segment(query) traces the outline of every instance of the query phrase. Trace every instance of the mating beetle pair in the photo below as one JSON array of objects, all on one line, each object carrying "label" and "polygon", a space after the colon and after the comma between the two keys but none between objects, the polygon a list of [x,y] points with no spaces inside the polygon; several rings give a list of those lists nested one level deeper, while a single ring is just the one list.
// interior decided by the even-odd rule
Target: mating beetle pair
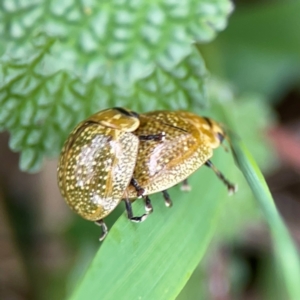
[{"label": "mating beetle pair", "polygon": [[[58,179],[61,192],[69,206],[77,213],[87,220],[94,221],[102,227],[103,233],[100,240],[104,239],[108,231],[103,219],[124,199],[128,218],[135,222],[144,221],[153,209],[148,195],[153,193],[162,192],[167,206],[171,206],[171,201],[166,189],[184,181],[186,187],[186,178],[204,164],[210,167],[226,185],[229,192],[235,192],[235,187],[217,169],[209,159],[213,154],[213,150],[221,145],[225,136],[225,132],[219,124],[211,119],[183,111],[156,111],[143,114],[138,114],[123,108],[113,108],[98,112],[82,122],[72,131],[63,148],[58,167]],[[137,197],[144,197],[146,213],[138,217],[133,216],[131,204]]]}]

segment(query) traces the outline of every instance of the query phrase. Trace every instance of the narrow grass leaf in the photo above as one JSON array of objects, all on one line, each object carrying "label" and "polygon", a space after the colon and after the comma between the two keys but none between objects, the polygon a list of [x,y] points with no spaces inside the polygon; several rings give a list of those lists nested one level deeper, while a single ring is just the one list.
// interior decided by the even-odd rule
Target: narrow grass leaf
[{"label": "narrow grass leaf", "polygon": [[279,267],[285,282],[289,299],[300,299],[300,267],[298,254],[290,235],[284,223],[275,206],[274,201],[264,178],[252,156],[243,143],[236,136],[231,136],[232,147],[236,162],[246,179],[253,193],[265,216],[266,221],[269,226],[274,244],[275,252]]}]

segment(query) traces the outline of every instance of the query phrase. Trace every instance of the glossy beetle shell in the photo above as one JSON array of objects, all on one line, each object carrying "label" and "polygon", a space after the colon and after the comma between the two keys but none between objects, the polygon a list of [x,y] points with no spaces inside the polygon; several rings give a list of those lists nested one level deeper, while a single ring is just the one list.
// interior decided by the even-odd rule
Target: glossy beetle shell
[{"label": "glossy beetle shell", "polygon": [[139,120],[136,114],[120,108],[115,108],[98,112],[79,124],[73,131],[65,143],[60,158],[58,168],[58,180],[60,189],[63,196],[68,204],[73,210],[84,218],[93,221],[101,219],[108,215],[118,204],[121,200],[125,190],[128,186],[132,176],[136,162],[138,150],[139,140],[137,136],[131,133],[139,126]]},{"label": "glossy beetle shell", "polygon": [[[220,137],[224,137],[225,133],[219,124],[210,119],[198,116],[192,113],[181,111],[154,111],[140,116],[140,125],[134,133],[136,135],[152,135],[161,132],[165,132],[165,139],[159,142],[155,141],[141,141],[139,146],[138,157],[134,171],[133,176],[141,187],[145,190],[144,195],[151,194],[165,190],[179,183],[185,179],[205,163],[213,154],[213,149],[217,148],[221,143]],[[136,198],[136,190],[130,185],[123,196],[133,199]]]}]

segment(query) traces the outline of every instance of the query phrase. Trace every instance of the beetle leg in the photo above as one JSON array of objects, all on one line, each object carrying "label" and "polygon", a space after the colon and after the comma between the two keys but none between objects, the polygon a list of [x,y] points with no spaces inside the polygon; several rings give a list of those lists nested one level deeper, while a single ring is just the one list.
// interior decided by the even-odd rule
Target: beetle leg
[{"label": "beetle leg", "polygon": [[237,190],[237,186],[228,181],[225,177],[214,165],[210,160],[207,160],[205,163],[205,165],[211,168],[218,177],[227,187],[229,194],[232,194],[236,192]]},{"label": "beetle leg", "polygon": [[188,183],[188,180],[186,179],[182,181],[181,190],[182,191],[187,191],[187,192],[191,191],[191,187]]},{"label": "beetle leg", "polygon": [[139,138],[140,141],[151,141],[149,140],[158,141],[164,141],[166,135],[165,132],[161,132],[161,133],[153,135],[140,135]]},{"label": "beetle leg", "polygon": [[137,192],[137,196],[140,198],[142,197],[145,191],[137,182],[134,178],[132,178],[130,184],[135,188]]},{"label": "beetle leg", "polygon": [[166,191],[168,190],[164,190],[162,191],[165,202],[166,207],[171,207],[173,204],[168,192]]},{"label": "beetle leg", "polygon": [[135,188],[137,192],[137,196],[140,198],[141,197],[144,199],[145,203],[145,209],[147,213],[151,213],[153,212],[153,208],[149,197],[146,195],[144,195],[145,190],[140,186],[134,178],[132,178],[130,184]]},{"label": "beetle leg", "polygon": [[152,206],[150,198],[146,195],[147,196],[143,196],[143,198],[145,202],[145,209],[148,214],[153,212],[153,206]]},{"label": "beetle leg", "polygon": [[131,203],[129,199],[124,199],[128,218],[129,219],[133,222],[140,223],[138,222],[143,222],[148,217],[149,213],[149,212],[146,213],[141,216],[135,217],[133,215],[132,207]]},{"label": "beetle leg", "polygon": [[107,226],[102,219],[95,221],[95,224],[99,226],[101,226],[102,230],[102,235],[100,236],[99,241],[103,241],[107,235],[108,234],[108,230]]}]

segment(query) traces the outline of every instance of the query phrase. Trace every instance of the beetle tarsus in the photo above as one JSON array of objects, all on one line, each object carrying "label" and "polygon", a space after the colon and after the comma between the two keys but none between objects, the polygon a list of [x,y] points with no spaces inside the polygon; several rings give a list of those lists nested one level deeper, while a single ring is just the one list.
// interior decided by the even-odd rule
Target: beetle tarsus
[{"label": "beetle tarsus", "polygon": [[108,230],[107,226],[103,220],[101,219],[97,221],[95,221],[95,223],[96,225],[101,226],[102,230],[102,235],[100,236],[99,241],[103,241],[107,235],[108,234]]},{"label": "beetle tarsus", "polygon": [[184,191],[188,192],[191,191],[191,187],[188,183],[188,180],[186,179],[182,181],[182,184],[180,189],[182,190],[180,191]]},{"label": "beetle tarsus", "polygon": [[142,216],[138,217],[134,217],[130,218],[131,221],[137,223],[138,223],[142,222],[146,220],[149,214],[143,214]]},{"label": "beetle tarsus", "polygon": [[233,184],[225,178],[225,177],[214,165],[210,160],[207,160],[205,163],[205,165],[211,168],[218,177],[227,187],[229,195],[231,195],[237,191],[237,185]]},{"label": "beetle tarsus", "polygon": [[165,206],[167,207],[171,207],[173,204],[168,192],[165,190],[163,191],[162,191],[165,202]]},{"label": "beetle tarsus", "polygon": [[165,132],[161,132],[161,133],[153,135],[140,135],[139,138],[140,141],[163,141],[165,140],[165,136],[166,136]]},{"label": "beetle tarsus", "polygon": [[146,195],[147,196],[143,196],[145,203],[145,209],[148,214],[153,212],[153,206],[152,206],[150,198]]},{"label": "beetle tarsus", "polygon": [[234,184],[230,184],[230,186],[228,186],[228,194],[231,195],[232,195],[238,191],[238,185]]},{"label": "beetle tarsus", "polygon": [[[129,199],[125,199],[125,205],[127,213],[127,217],[133,222],[139,223],[145,221],[148,216],[153,210],[147,212],[141,216],[138,216],[134,217],[133,214],[132,207],[131,203]],[[148,198],[150,202],[150,200],[147,195],[147,199]],[[151,206],[151,201],[150,204]]]}]

